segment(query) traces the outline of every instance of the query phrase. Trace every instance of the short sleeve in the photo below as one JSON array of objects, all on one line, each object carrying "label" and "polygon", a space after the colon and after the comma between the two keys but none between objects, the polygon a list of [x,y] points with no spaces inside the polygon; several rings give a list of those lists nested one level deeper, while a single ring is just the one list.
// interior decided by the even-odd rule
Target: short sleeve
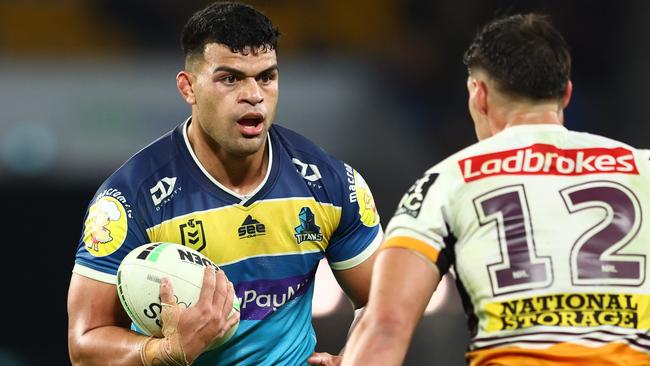
[{"label": "short sleeve", "polygon": [[132,249],[149,241],[145,230],[136,210],[136,196],[128,186],[114,182],[110,179],[99,189],[90,203],[85,216],[82,229],[82,234],[78,245],[73,272],[96,280],[112,284],[116,283],[116,272],[122,260]]},{"label": "short sleeve", "polygon": [[394,215],[388,223],[383,248],[394,247],[401,247],[415,250],[436,264],[442,274],[447,272],[453,260],[453,250],[452,245],[456,240],[450,232],[445,213],[449,198],[452,193],[448,191],[449,186],[444,183],[436,170],[431,169],[415,182],[402,198]]},{"label": "short sleeve", "polygon": [[345,270],[355,267],[370,257],[378,248],[383,237],[383,233],[380,222],[380,218],[370,189],[361,175],[349,165],[343,163],[341,175],[345,178],[340,180],[342,185],[341,190],[342,194],[341,203],[341,219],[332,237],[326,250],[326,254],[331,268],[335,270]]}]

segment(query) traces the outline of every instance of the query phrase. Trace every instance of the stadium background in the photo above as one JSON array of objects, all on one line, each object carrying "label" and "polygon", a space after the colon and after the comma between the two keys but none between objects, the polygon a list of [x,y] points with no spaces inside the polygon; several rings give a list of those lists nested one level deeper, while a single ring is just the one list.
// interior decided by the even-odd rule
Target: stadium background
[{"label": "stadium background", "polygon": [[[68,365],[66,338],[66,293],[85,207],[98,185],[129,156],[185,118],[190,110],[177,95],[173,78],[183,63],[177,40],[184,20],[208,1],[36,0],[0,0],[0,206],[3,212],[2,267],[2,331],[0,335],[0,365]],[[373,190],[385,226],[403,192],[428,166],[476,140],[466,108],[465,71],[460,59],[478,26],[497,14],[531,10],[548,12],[564,33],[574,54],[574,97],[566,114],[568,127],[606,135],[640,147],[650,147],[648,96],[650,53],[650,1],[532,1],[460,0],[426,1],[409,0],[297,1],[251,1],[271,17],[283,33],[279,54],[281,73],[281,95],[277,122],[311,137],[329,152],[353,165],[363,174]],[[452,285],[418,327],[406,365],[462,365],[467,338],[464,315]],[[343,344],[352,312],[325,272],[315,302],[319,314],[314,321],[321,350],[336,352]]]}]

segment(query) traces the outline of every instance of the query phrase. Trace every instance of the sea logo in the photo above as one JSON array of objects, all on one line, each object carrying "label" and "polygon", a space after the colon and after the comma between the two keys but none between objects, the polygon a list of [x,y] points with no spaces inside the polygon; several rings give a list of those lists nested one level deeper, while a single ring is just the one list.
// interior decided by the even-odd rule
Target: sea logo
[{"label": "sea logo", "polygon": [[170,197],[174,192],[174,188],[178,177],[165,177],[158,181],[154,187],[150,188],[151,197],[155,207],[159,205],[166,199]]},{"label": "sea logo", "polygon": [[321,179],[322,176],[317,166],[314,164],[303,163],[303,162],[296,158],[293,158],[292,161],[296,166],[298,171],[303,177],[306,180],[310,182],[314,182]]},{"label": "sea logo", "polygon": [[295,228],[295,235],[298,245],[305,241],[323,241],[323,235],[321,232],[320,227],[316,225],[315,221],[315,217],[313,213],[309,207],[303,207],[300,211],[298,216],[300,221],[300,225]]},{"label": "sea logo", "polygon": [[266,233],[265,225],[261,223],[250,215],[248,215],[238,229],[238,233],[239,239],[250,238],[255,237],[261,235],[265,235]]},{"label": "sea logo", "polygon": [[181,244],[188,247],[200,252],[202,250],[206,247],[206,239],[202,220],[189,219],[186,223],[180,225],[179,227],[181,235]]},{"label": "sea logo", "polygon": [[86,249],[92,256],[101,257],[109,255],[115,252],[123,243],[127,234],[127,215],[124,207],[121,202],[111,196],[104,196],[100,198],[90,207],[88,215],[84,225],[84,233],[83,240],[86,245]]}]

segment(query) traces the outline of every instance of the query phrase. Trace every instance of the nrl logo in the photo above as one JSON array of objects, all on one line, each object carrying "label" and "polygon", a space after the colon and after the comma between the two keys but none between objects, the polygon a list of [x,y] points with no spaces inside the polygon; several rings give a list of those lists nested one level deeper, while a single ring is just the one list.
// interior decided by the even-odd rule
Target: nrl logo
[{"label": "nrl logo", "polygon": [[199,252],[205,248],[206,244],[206,240],[202,220],[189,219],[187,223],[179,225],[181,236],[181,244],[188,247],[194,249]]}]

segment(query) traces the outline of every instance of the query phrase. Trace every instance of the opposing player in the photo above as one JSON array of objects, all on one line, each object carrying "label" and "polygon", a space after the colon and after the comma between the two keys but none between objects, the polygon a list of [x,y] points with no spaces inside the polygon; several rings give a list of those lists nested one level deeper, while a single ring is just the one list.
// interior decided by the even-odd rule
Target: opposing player
[{"label": "opposing player", "polygon": [[[215,3],[194,14],[183,29],[182,44],[185,55],[185,69],[177,74],[177,88],[193,111],[186,121],[136,154],[104,182],[91,202],[78,249],[68,299],[70,358],[75,365],[305,365],[315,348],[316,338],[311,323],[311,305],[315,271],[320,260],[326,257],[343,289],[357,307],[363,306],[367,299],[374,253],[383,236],[370,191],[360,174],[297,133],[272,124],[277,109],[279,73],[276,51],[279,33],[268,18],[250,6],[234,3]],[[161,319],[165,338],[153,339],[130,330],[130,321],[119,303],[115,286],[117,266],[130,250],[147,242],[177,242],[202,252],[224,270],[217,273],[206,270],[203,291],[198,304],[176,304],[169,282],[161,284],[161,305],[153,304],[136,315]],[[233,290],[241,300],[240,323],[235,335],[223,346],[206,352],[206,345],[229,329],[238,319],[228,317]],[[309,362],[335,365],[341,359],[327,354],[315,354]]]},{"label": "opposing player", "polygon": [[650,253],[650,225],[645,218],[650,214],[650,154],[609,138],[571,131],[563,127],[564,114],[572,93],[570,77],[571,58],[564,39],[544,15],[526,14],[496,19],[481,30],[463,57],[468,69],[469,108],[479,142],[455,154],[428,170],[405,194],[387,228],[386,238],[374,269],[370,298],[365,312],[347,345],[343,365],[397,365],[403,361],[413,330],[442,275],[453,269],[468,319],[471,342],[466,357],[470,365],[650,365],[650,283],[647,264]]}]

